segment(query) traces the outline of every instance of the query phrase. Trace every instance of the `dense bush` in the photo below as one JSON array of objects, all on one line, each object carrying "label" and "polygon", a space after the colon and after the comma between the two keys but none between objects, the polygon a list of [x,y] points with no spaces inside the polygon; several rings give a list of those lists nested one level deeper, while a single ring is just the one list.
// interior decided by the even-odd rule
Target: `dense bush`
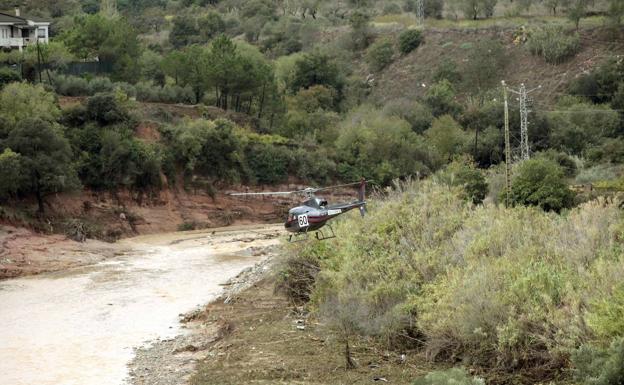
[{"label": "dense bush", "polygon": [[262,143],[255,143],[248,146],[245,150],[245,156],[248,166],[252,171],[254,180],[263,184],[273,184],[283,182],[288,178],[289,170],[289,166],[292,162],[290,151],[285,147]]},{"label": "dense bush", "polygon": [[367,51],[367,55],[366,59],[370,69],[375,72],[381,71],[391,63],[393,59],[394,53],[394,47],[391,41],[385,39],[377,41],[370,46]]},{"label": "dense bush", "polygon": [[476,168],[471,159],[457,159],[448,165],[436,175],[436,180],[450,186],[460,186],[463,190],[463,196],[468,200],[475,204],[481,204],[487,195],[489,188],[488,184],[482,171]]},{"label": "dense bush", "polygon": [[86,113],[89,119],[103,125],[109,125],[129,120],[129,113],[124,105],[116,99],[115,95],[110,93],[102,94],[98,94],[88,99],[86,105]]},{"label": "dense bush", "polygon": [[544,58],[549,64],[559,64],[576,55],[580,49],[580,36],[576,33],[566,31],[562,26],[551,26],[538,29],[533,31],[529,36],[527,43],[529,49],[533,55],[540,56]]},{"label": "dense bush", "polygon": [[412,130],[417,133],[421,134],[431,127],[434,118],[429,108],[421,103],[412,101],[408,99],[400,98],[402,99],[395,99],[385,103],[383,111],[386,115],[400,118],[410,123]]},{"label": "dense bush", "polygon": [[428,89],[424,99],[425,103],[429,106],[434,116],[437,117],[448,114],[455,117],[458,116],[461,111],[461,106],[456,100],[456,96],[455,91],[452,85],[448,80],[444,79],[439,82],[434,84]]},{"label": "dense bush", "polygon": [[21,76],[17,72],[7,68],[0,68],[0,89],[5,85],[13,82],[17,82],[21,81]]},{"label": "dense bush", "polygon": [[535,158],[523,162],[514,169],[510,199],[513,204],[528,205],[537,206],[547,211],[554,211],[558,212],[565,208],[569,208],[573,203],[574,194],[569,188],[564,178],[564,170],[556,163],[548,159],[539,159]]},{"label": "dense bush", "polygon": [[420,46],[423,40],[422,31],[414,29],[410,29],[403,32],[399,35],[399,49],[402,54],[407,54]]},{"label": "dense bush", "polygon": [[439,166],[439,161],[431,150],[426,145],[423,137],[413,132],[408,122],[395,117],[389,117],[369,106],[363,106],[350,114],[341,128],[339,136],[336,142],[336,148],[339,155],[338,172],[344,180],[357,180],[362,177],[370,178],[381,184],[389,184],[394,178],[429,174]]},{"label": "dense bush", "polygon": [[584,385],[618,385],[623,383],[624,379],[624,338],[614,339],[609,348],[605,349],[589,345],[585,345],[579,348],[573,355],[572,360],[575,366],[574,372],[577,381],[580,381]]},{"label": "dense bush", "polygon": [[[507,208],[488,204],[474,208],[460,196],[462,192],[425,182],[402,184],[383,201],[370,202],[368,218],[338,222],[335,229],[341,236],[332,243],[309,243],[295,246],[293,252],[300,256],[319,257],[321,268],[312,297],[317,307],[322,308],[328,303],[334,304],[333,313],[340,313],[352,303],[360,304],[367,312],[353,311],[347,319],[357,333],[376,336],[387,343],[422,347],[429,358],[454,364],[459,361],[500,382],[530,384],[550,381],[569,365],[569,357],[584,340],[606,341],[585,325],[588,314],[609,314],[601,310],[601,302],[616,315],[620,301],[611,299],[613,291],[619,284],[623,273],[624,217],[617,205],[603,201],[588,203],[561,216],[526,207]],[[342,294],[344,301],[334,300]]]},{"label": "dense bush", "polygon": [[72,76],[66,76],[58,75],[54,77],[54,84],[56,92],[61,95],[68,96],[85,96],[90,94],[89,83],[86,79],[78,77]]}]

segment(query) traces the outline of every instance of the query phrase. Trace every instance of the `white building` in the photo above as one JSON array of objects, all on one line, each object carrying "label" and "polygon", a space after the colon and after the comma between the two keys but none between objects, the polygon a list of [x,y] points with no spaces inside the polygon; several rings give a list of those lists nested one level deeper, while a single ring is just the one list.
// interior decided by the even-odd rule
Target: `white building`
[{"label": "white building", "polygon": [[21,51],[25,46],[36,44],[38,42],[47,44],[49,40],[49,30],[50,22],[41,19],[22,16],[18,7],[13,14],[5,12],[0,12],[0,49],[18,49]]}]

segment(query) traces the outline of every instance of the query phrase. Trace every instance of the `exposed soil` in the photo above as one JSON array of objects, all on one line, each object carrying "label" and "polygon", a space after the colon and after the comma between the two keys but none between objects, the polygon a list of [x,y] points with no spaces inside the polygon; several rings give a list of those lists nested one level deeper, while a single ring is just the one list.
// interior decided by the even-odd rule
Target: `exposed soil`
[{"label": "exposed soil", "polygon": [[312,318],[301,308],[293,306],[288,300],[274,291],[274,261],[269,260],[235,278],[230,282],[246,282],[249,288],[227,290],[223,296],[209,305],[202,311],[187,315],[183,318],[188,334],[169,340],[160,342],[149,348],[137,351],[137,357],[131,364],[132,384],[191,385],[262,384],[360,384],[379,383],[408,384],[433,368],[421,356],[407,352],[403,359],[397,352],[389,352],[377,343],[362,339],[352,339],[351,344],[352,354],[359,367],[349,370],[345,370],[344,345],[339,337],[317,320]]},{"label": "exposed soil", "polygon": [[123,253],[123,248],[100,241],[94,240],[88,240],[82,244],[68,239],[62,235],[45,235],[35,233],[27,229],[8,226],[0,226],[0,279],[12,278],[20,276],[67,269],[73,267],[97,263],[102,260]]}]

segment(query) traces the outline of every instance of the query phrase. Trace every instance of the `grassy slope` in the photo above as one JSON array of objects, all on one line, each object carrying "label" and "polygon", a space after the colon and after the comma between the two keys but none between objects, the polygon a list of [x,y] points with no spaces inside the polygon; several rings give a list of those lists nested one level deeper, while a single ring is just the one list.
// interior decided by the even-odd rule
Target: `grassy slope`
[{"label": "grassy slope", "polygon": [[524,46],[514,44],[513,35],[520,25],[500,27],[484,21],[463,28],[461,23],[451,28],[428,28],[425,32],[425,43],[419,49],[398,59],[376,77],[375,86],[372,93],[372,99],[381,103],[397,98],[417,98],[422,96],[427,89],[421,84],[430,85],[436,68],[442,61],[450,59],[456,62],[460,68],[466,58],[469,48],[477,41],[485,38],[500,39],[504,44],[510,60],[505,72],[505,80],[515,88],[523,82],[529,87],[543,86],[532,95],[537,102],[549,105],[564,91],[567,84],[577,76],[590,70],[601,63],[610,55],[624,54],[624,39],[614,37],[610,32],[598,27],[581,28],[582,50],[578,55],[566,63],[559,65],[548,64],[541,58],[532,56]]}]

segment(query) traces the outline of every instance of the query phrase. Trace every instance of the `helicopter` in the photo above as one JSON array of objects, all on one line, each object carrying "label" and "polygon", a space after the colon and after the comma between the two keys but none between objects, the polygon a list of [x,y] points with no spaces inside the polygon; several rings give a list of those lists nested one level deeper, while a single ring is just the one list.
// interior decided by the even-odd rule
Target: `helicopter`
[{"label": "helicopter", "polygon": [[[286,230],[291,233],[288,240],[290,242],[304,241],[308,239],[309,232],[315,232],[316,239],[320,241],[337,237],[332,227],[328,222],[332,219],[353,209],[358,208],[362,217],[366,214],[365,203],[366,180],[363,180],[359,182],[319,188],[307,188],[302,190],[269,192],[235,193],[230,193],[231,196],[254,196],[277,195],[302,195],[306,198],[300,205],[289,209],[288,216],[284,225]],[[359,185],[358,200],[350,203],[341,203],[329,205],[327,200],[315,195],[316,192],[351,186]],[[326,233],[321,229],[326,226],[330,231]]]}]

